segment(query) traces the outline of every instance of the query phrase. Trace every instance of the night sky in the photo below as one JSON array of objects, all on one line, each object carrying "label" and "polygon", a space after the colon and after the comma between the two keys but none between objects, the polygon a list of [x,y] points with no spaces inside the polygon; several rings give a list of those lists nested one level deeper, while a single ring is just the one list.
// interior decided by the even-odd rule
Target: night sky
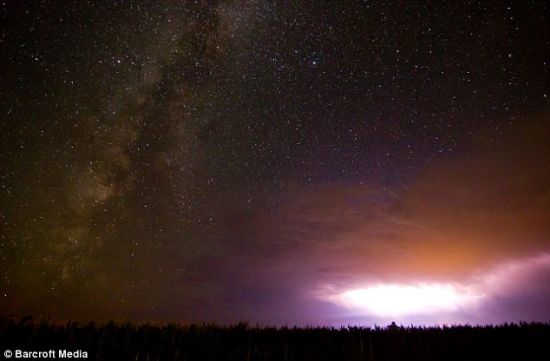
[{"label": "night sky", "polygon": [[390,321],[425,324],[550,320],[550,209],[549,4],[545,1],[233,1],[47,1],[7,1],[0,3],[0,312],[7,316],[48,315],[53,319],[234,323],[240,320],[267,325],[385,324]]}]

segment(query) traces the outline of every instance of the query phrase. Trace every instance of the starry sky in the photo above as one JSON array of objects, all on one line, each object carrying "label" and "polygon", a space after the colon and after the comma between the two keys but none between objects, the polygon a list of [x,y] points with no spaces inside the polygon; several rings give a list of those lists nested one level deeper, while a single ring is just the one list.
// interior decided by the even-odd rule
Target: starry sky
[{"label": "starry sky", "polygon": [[[322,325],[383,323],[392,320],[422,324],[447,322],[478,323],[550,319],[550,115],[548,99],[549,9],[546,1],[263,1],[145,1],[5,1],[0,4],[0,308],[3,315],[48,315],[53,319],[231,323],[241,320],[268,325]],[[379,313],[342,301],[342,293],[374,285],[412,285],[420,283],[450,285],[476,301],[440,310],[418,310],[409,314]]]}]

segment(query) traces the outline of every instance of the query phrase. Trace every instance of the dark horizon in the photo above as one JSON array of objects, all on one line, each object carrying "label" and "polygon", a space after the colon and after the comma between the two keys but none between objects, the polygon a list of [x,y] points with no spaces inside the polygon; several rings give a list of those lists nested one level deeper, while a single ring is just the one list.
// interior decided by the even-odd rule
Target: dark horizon
[{"label": "dark horizon", "polygon": [[257,0],[201,1],[67,3],[14,1],[1,4],[0,63],[0,308],[2,316],[48,315],[57,320],[188,323],[291,325],[488,324],[550,321],[550,109],[548,101],[548,2],[425,3],[384,1],[298,2]]},{"label": "dark horizon", "polygon": [[438,328],[399,327],[393,324],[385,328],[278,328],[251,328],[241,323],[230,327],[200,326],[181,327],[172,325],[161,327],[146,325],[114,324],[100,325],[92,324],[88,325],[68,324],[62,327],[45,324],[35,325],[25,321],[15,323],[0,317],[0,348],[4,348],[4,358],[26,354],[31,357],[51,358],[69,353],[75,358],[103,360],[307,360],[392,360],[405,358],[409,360],[480,360],[497,359],[502,360],[535,359],[547,352],[546,342],[550,334],[550,323],[537,323],[516,325],[471,327],[461,326]]}]

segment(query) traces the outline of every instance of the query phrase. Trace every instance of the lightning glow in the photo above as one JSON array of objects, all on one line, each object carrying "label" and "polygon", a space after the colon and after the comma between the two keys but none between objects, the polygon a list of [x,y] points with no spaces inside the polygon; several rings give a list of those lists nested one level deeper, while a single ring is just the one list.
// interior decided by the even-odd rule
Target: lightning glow
[{"label": "lightning glow", "polygon": [[352,312],[356,315],[366,315],[384,318],[415,316],[428,317],[435,316],[440,317],[444,314],[465,314],[474,315],[478,314],[479,308],[492,300],[500,299],[510,292],[519,292],[524,279],[529,279],[530,275],[544,273],[550,266],[550,254],[544,253],[536,256],[520,259],[512,259],[497,265],[492,268],[476,274],[463,282],[417,282],[413,281],[402,283],[369,283],[359,286],[355,285],[347,287],[338,288],[334,286],[328,285],[318,294],[319,298],[331,302]]},{"label": "lightning glow", "polygon": [[450,284],[427,284],[411,285],[389,284],[381,284],[369,287],[349,290],[344,292],[337,296],[339,303],[348,308],[365,311],[365,312],[379,316],[395,316],[428,313],[447,311],[454,311],[476,300],[481,296],[474,294],[469,290],[460,292],[456,287]]}]

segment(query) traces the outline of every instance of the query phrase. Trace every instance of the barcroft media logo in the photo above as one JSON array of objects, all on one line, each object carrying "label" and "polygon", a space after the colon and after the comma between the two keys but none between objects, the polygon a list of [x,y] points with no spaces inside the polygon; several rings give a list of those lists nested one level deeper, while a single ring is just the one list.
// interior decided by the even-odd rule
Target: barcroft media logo
[{"label": "barcroft media logo", "polygon": [[5,359],[88,359],[88,352],[81,350],[70,350],[64,349],[52,350],[54,349],[46,350],[24,350],[18,349],[12,350],[10,349],[6,349],[3,354]]}]

